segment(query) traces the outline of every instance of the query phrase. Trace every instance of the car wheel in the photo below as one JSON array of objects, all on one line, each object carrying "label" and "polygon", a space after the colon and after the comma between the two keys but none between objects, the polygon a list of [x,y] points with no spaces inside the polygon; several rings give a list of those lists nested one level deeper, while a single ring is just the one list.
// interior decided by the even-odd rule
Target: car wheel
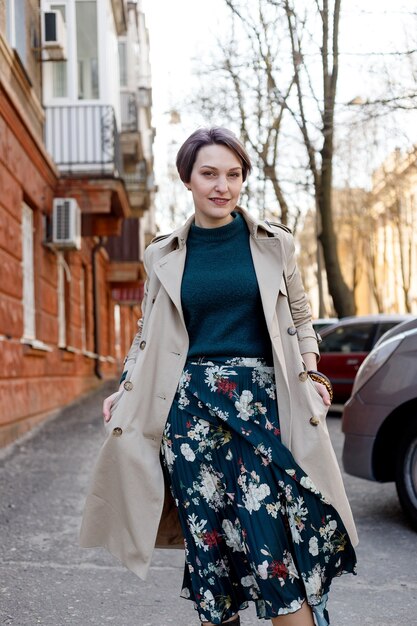
[{"label": "car wheel", "polygon": [[397,491],[401,505],[406,515],[413,527],[417,530],[417,429],[412,429],[401,441],[398,452],[396,472],[396,483]]}]

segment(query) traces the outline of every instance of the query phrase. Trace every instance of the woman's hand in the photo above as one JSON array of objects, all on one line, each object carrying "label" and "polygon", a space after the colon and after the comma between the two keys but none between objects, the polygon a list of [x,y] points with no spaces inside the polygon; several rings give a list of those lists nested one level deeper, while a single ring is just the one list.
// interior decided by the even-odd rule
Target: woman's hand
[{"label": "woman's hand", "polygon": [[324,385],[318,382],[313,381],[313,383],[320,396],[322,397],[323,402],[325,406],[330,407],[331,403],[330,397],[329,393]]},{"label": "woman's hand", "polygon": [[121,392],[123,388],[123,384],[121,384],[118,391],[115,392],[109,396],[104,399],[103,404],[103,409],[102,407],[103,416],[104,420],[106,423],[110,421],[111,417],[111,408],[113,403],[115,399]]}]

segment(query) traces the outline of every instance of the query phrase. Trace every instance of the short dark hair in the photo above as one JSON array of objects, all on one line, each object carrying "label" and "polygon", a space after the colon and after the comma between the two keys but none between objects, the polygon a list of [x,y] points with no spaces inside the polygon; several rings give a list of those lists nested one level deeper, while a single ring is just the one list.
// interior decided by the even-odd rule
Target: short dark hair
[{"label": "short dark hair", "polygon": [[233,132],[225,128],[219,127],[197,129],[192,133],[179,149],[176,160],[176,165],[180,178],[184,183],[188,183],[191,177],[191,173],[199,151],[203,146],[217,144],[223,145],[230,149],[239,159],[242,164],[242,177],[244,182],[252,167],[250,158],[242,144]]}]

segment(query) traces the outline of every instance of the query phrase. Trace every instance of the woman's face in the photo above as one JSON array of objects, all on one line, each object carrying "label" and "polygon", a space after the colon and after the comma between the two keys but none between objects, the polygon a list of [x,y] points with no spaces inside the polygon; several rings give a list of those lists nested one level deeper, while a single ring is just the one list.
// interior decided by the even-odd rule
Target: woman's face
[{"label": "woman's face", "polygon": [[242,163],[233,151],[221,144],[213,144],[202,147],[199,151],[191,173],[191,177],[187,186],[192,191],[195,208],[195,224],[201,227],[212,228],[224,225],[232,221],[231,213],[237,205],[243,181],[242,176]]}]

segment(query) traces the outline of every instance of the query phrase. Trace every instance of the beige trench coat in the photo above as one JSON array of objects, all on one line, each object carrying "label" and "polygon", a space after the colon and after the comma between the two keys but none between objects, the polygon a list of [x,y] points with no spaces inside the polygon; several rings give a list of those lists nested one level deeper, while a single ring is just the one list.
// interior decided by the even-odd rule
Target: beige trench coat
[{"label": "beige trench coat", "polygon": [[[146,577],[154,547],[182,547],[182,536],[174,504],[166,489],[160,461],[160,445],[165,424],[188,351],[188,337],[182,313],[180,291],[186,253],[186,240],[193,216],[184,225],[167,237],[155,240],[145,251],[145,264],[148,275],[143,306],[143,327],[134,340],[126,361],[127,376],[122,390],[113,405],[111,421],[106,425],[107,435],[97,461],[85,507],[79,542],[85,547],[104,546],[142,579]],[[282,441],[291,451],[296,461],[338,511],[348,531],[353,544],[357,545],[357,535],[339,469],[326,426],[326,409],[311,380],[299,374],[305,370],[301,354],[319,351],[305,294],[295,262],[293,238],[285,229],[266,225],[254,219],[243,209],[237,208],[247,222],[250,233],[250,246],[267,324],[272,343]],[[319,426],[310,425],[311,416],[320,418]],[[287,288],[291,299],[292,317],[289,308]]]}]

